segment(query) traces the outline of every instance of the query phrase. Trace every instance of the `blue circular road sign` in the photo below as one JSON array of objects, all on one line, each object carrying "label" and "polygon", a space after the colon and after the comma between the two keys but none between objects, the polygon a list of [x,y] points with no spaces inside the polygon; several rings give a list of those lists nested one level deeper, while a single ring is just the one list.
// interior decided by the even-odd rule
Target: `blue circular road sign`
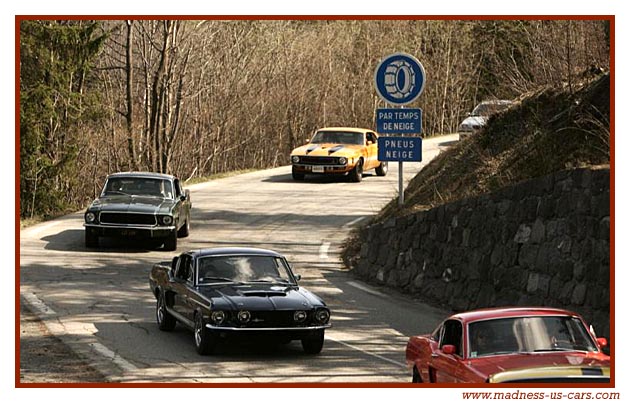
[{"label": "blue circular road sign", "polygon": [[420,62],[413,56],[405,53],[395,53],[386,57],[380,62],[375,71],[375,85],[377,92],[382,99],[389,103],[399,105],[404,105],[413,102],[422,92],[424,88],[426,80],[426,76],[424,68]]}]

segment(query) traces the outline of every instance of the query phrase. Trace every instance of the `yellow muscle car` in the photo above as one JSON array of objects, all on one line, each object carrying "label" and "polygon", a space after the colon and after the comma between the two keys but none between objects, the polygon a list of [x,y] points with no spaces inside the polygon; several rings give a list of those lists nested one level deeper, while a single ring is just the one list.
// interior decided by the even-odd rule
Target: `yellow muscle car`
[{"label": "yellow muscle car", "polygon": [[386,175],[388,168],[387,162],[379,162],[378,156],[377,140],[378,136],[375,132],[368,129],[339,127],[320,128],[308,143],[293,150],[291,154],[293,180],[303,180],[306,174],[347,174],[352,182],[360,182],[364,171],[374,169],[378,176]]}]

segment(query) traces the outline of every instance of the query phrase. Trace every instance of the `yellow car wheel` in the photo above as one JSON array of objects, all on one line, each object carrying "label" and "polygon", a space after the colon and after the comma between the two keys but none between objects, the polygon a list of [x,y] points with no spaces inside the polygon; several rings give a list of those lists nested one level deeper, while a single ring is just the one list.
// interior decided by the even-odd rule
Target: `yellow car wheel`
[{"label": "yellow car wheel", "polygon": [[388,163],[387,161],[383,161],[375,170],[376,174],[379,176],[384,176],[387,174],[388,170]]},{"label": "yellow car wheel", "polygon": [[363,173],[363,161],[364,160],[360,159],[352,171],[350,171],[350,180],[353,182],[361,182]]},{"label": "yellow car wheel", "polygon": [[297,172],[296,171],[295,167],[293,167],[292,170],[292,175],[293,179],[297,181],[301,181],[304,180],[305,176],[305,174]]}]

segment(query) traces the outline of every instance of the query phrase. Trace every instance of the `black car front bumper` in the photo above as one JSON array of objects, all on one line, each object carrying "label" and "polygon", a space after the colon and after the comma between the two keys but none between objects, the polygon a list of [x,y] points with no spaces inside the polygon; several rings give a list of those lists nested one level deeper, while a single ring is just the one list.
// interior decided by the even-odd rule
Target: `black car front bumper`
[{"label": "black car front bumper", "polygon": [[86,231],[90,231],[91,234],[96,236],[111,237],[126,237],[149,238],[164,238],[170,235],[176,228],[175,226],[152,226],[154,227],[128,225],[124,226],[105,225],[99,224],[88,224],[84,224]]}]

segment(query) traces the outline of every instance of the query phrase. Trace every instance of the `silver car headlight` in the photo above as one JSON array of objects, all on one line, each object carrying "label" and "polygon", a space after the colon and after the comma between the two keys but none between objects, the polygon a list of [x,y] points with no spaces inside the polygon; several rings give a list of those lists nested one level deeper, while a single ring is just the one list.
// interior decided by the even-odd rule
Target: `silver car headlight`
[{"label": "silver car headlight", "polygon": [[294,314],[294,321],[300,323],[305,321],[307,317],[307,313],[304,311],[296,311]]},{"label": "silver car headlight", "polygon": [[85,221],[88,223],[93,223],[96,219],[95,213],[89,212],[85,214]]},{"label": "silver car headlight", "polygon": [[170,216],[163,216],[162,219],[162,223],[165,225],[169,225],[173,223],[173,218]]},{"label": "silver car headlight", "polygon": [[298,163],[300,159],[299,156],[293,156],[292,155],[291,160],[293,163]]},{"label": "silver car headlight", "polygon": [[249,322],[251,318],[251,313],[248,311],[245,310],[238,312],[237,316],[240,322],[243,323],[247,323]]},{"label": "silver car headlight", "polygon": [[339,161],[339,164],[345,165],[347,163],[347,159],[344,157],[340,157],[338,161]]},{"label": "silver car headlight", "polygon": [[329,309],[321,308],[316,311],[316,312],[314,317],[316,322],[320,324],[325,324],[329,321],[330,317],[330,312],[327,310]]},{"label": "silver car headlight", "polygon": [[212,321],[216,324],[219,325],[225,320],[225,313],[222,311],[214,311],[213,313],[212,311],[211,317]]}]

